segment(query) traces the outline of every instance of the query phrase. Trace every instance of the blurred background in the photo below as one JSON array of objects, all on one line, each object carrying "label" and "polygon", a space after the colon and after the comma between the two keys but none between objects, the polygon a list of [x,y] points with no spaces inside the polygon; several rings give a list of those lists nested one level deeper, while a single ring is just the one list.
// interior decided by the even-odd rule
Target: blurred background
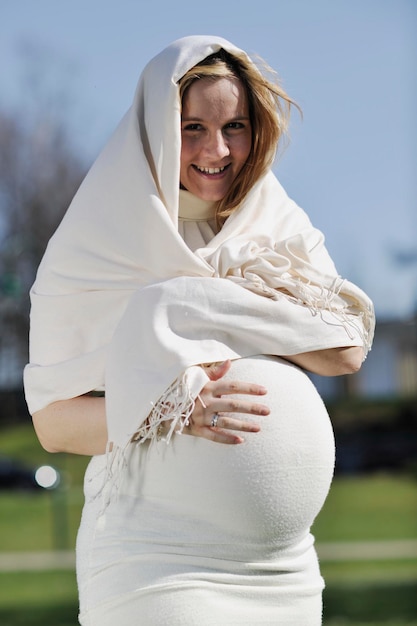
[{"label": "blurred background", "polygon": [[0,0],[0,624],[7,625],[71,626],[77,623],[77,599],[74,566],[75,536],[83,500],[82,476],[89,459],[44,453],[35,438],[22,393],[22,370],[27,360],[29,302],[28,293],[47,242],[59,222],[81,180],[131,102],[140,72],[149,59],[172,41],[189,34],[216,34],[263,58],[278,72],[285,88],[303,109],[303,117],[293,115],[289,146],[279,155],[274,170],[291,197],[308,212],[314,224],[324,232],[329,250],[341,274],[361,286],[375,302],[377,327],[373,349],[359,374],[331,379],[313,377],[326,403],[334,425],[337,448],[336,474],[330,495],[313,528],[326,584],[325,599],[325,626],[362,625],[416,626],[417,622],[417,146],[417,3],[413,0],[233,0],[206,3],[134,0]]}]

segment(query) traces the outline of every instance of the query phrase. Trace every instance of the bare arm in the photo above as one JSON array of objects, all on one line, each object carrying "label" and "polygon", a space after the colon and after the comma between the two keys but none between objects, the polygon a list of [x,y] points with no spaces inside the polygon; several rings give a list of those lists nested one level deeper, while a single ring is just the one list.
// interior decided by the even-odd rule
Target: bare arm
[{"label": "bare arm", "polygon": [[355,373],[359,370],[362,364],[364,351],[362,347],[351,346],[351,347],[334,348],[303,353],[284,357],[293,363],[310,372],[324,376],[336,376]]},{"label": "bare arm", "polygon": [[49,452],[65,452],[91,456],[105,453],[107,441],[107,428],[105,410],[105,397],[95,397],[86,395],[53,403],[33,414],[33,420],[35,431],[42,446]]},{"label": "bare arm", "polygon": [[[49,452],[65,452],[91,456],[105,453],[107,442],[107,430],[104,398],[87,395],[53,403],[33,415],[33,421],[36,432],[42,446]],[[203,405],[197,400],[188,434],[203,437],[220,443],[235,444],[243,442],[243,438],[233,431],[250,432],[259,432],[260,426],[255,422],[229,418],[222,428],[212,428],[210,424],[213,413],[217,411],[232,413],[245,413],[253,416],[268,415],[269,411],[267,406],[256,401],[253,397],[265,395],[266,390],[259,386],[236,381],[225,383],[221,380],[230,367],[230,361],[217,366],[210,375],[211,380],[202,391],[200,395],[203,400]],[[345,347],[298,354],[286,359],[311,372],[326,376],[333,376],[352,373],[358,371],[362,363],[363,351],[361,347]],[[238,402],[227,400],[228,394],[239,394],[249,396],[248,400],[242,400]]]},{"label": "bare arm", "polygon": [[[243,438],[232,431],[257,432],[261,429],[255,422],[233,418],[233,413],[246,414],[253,416],[269,415],[269,408],[252,397],[265,395],[267,391],[259,385],[236,381],[222,381],[223,377],[230,367],[230,360],[216,366],[208,372],[211,381],[202,390],[196,402],[189,426],[183,433],[209,439],[220,443],[231,444],[243,443]],[[105,453],[108,439],[104,397],[93,397],[87,395],[53,403],[32,415],[35,431],[42,446],[50,453],[63,452],[91,456]],[[210,427],[214,411],[229,411],[231,417],[224,429]],[[240,394],[244,397],[238,401],[228,399],[231,394]],[[246,401],[245,396],[251,397]]]}]

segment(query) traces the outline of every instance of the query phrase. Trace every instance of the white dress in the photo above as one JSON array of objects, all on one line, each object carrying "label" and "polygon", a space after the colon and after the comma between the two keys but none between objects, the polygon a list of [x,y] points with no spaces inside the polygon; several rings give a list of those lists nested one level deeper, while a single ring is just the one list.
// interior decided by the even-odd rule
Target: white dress
[{"label": "white dress", "polygon": [[[100,495],[106,466],[105,456],[92,458],[85,477],[85,504],[77,542],[77,570],[80,598],[80,623],[84,626],[254,626],[266,624],[284,626],[317,626],[321,624],[323,584],[310,527],[325,501],[332,479],[334,463],[334,443],[332,427],[325,407],[313,384],[304,372],[279,357],[258,356],[234,361],[227,377],[262,384],[269,390],[265,400],[271,409],[270,415],[260,418],[261,432],[246,435],[242,445],[223,445],[187,435],[175,435],[168,446],[164,441],[130,445],[118,483],[105,507]],[[199,219],[180,219],[179,231],[193,250],[213,236],[212,225],[203,209]]]}]

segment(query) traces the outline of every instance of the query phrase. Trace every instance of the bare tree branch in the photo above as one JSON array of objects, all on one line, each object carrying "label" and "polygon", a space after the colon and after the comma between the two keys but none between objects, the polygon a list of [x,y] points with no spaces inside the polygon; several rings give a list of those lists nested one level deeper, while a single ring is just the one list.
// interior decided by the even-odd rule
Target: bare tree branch
[{"label": "bare tree branch", "polygon": [[35,114],[22,115],[22,111],[14,114],[0,109],[0,326],[0,353],[12,345],[23,365],[27,359],[29,303],[28,293],[35,277],[36,271],[49,239],[61,220],[87,169],[81,157],[77,154],[70,140],[65,119],[58,119],[56,115],[50,116],[43,106],[47,98],[41,98],[42,108]]}]

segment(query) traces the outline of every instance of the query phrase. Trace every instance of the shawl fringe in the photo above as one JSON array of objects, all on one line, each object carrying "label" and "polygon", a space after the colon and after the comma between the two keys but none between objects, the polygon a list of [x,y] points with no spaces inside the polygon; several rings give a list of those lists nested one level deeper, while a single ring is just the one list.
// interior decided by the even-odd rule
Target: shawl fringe
[{"label": "shawl fringe", "polygon": [[[297,290],[300,296],[293,298],[296,303],[307,307],[313,315],[322,315],[324,310],[331,314],[335,324],[343,327],[351,340],[358,336],[360,337],[363,343],[364,355],[364,361],[372,347],[374,332],[374,310],[371,302],[364,299],[361,308],[357,311],[356,315],[352,315],[352,310],[347,306],[345,301],[339,297],[343,287],[348,281],[337,275],[329,288],[315,286],[309,281],[306,283],[300,279],[297,279]],[[332,322],[327,319],[328,324]]]},{"label": "shawl fringe", "polygon": [[187,383],[185,372],[181,377],[177,378],[167,389],[158,400],[147,418],[133,436],[131,441],[141,444],[150,439],[159,441],[162,440],[169,444],[174,432],[178,434],[182,434],[184,428],[190,425],[190,418],[195,406],[195,401],[190,388]]},{"label": "shawl fringe", "polygon": [[169,386],[155,404],[148,417],[141,425],[124,447],[108,442],[106,452],[106,469],[102,486],[97,495],[102,498],[101,516],[104,513],[113,496],[119,492],[119,486],[123,471],[127,465],[126,454],[128,447],[135,444],[140,445],[147,442],[152,446],[155,442],[164,441],[168,446],[174,434],[181,435],[186,427],[190,426],[190,419],[195,406],[195,401],[193,385],[190,381],[190,367]]}]

